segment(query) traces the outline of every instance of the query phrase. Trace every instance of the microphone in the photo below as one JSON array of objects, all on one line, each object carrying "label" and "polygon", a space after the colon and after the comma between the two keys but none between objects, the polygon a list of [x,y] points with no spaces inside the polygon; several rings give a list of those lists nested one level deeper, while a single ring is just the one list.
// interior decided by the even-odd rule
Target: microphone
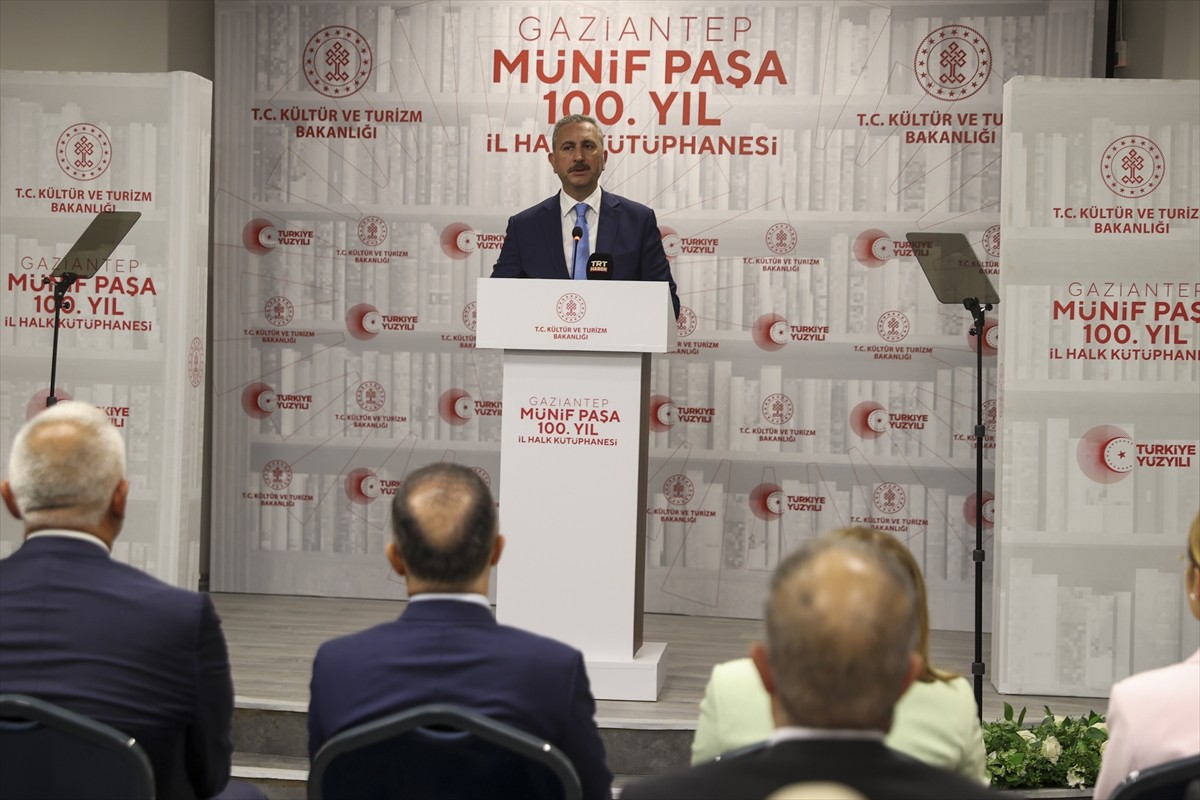
[{"label": "microphone", "polygon": [[611,254],[605,253],[593,253],[589,258],[587,265],[587,280],[607,280],[611,279],[611,262],[612,258]]},{"label": "microphone", "polygon": [[583,233],[581,226],[574,226],[572,233],[573,242],[572,251],[571,278],[574,278],[578,253],[578,244],[582,237]]}]

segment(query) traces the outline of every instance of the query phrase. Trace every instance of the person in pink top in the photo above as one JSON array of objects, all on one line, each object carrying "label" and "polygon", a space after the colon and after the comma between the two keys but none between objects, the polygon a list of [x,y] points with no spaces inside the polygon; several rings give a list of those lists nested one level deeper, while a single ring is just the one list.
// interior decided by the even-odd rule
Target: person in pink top
[{"label": "person in pink top", "polygon": [[[1106,800],[1131,772],[1200,753],[1200,649],[1183,662],[1133,675],[1115,684],[1110,697],[1107,719],[1109,738],[1105,748],[1094,794],[1095,800]],[[1200,621],[1200,513],[1191,524],[1187,544],[1186,593],[1192,615]]]}]

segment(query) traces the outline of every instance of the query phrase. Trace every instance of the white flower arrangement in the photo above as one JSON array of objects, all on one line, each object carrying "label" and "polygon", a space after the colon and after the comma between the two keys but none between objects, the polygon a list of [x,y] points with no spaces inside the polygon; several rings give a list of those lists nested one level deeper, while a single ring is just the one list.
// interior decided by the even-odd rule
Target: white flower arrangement
[{"label": "white flower arrangement", "polygon": [[1015,720],[1012,707],[1006,703],[1004,719],[984,724],[984,738],[989,776],[994,786],[1013,789],[1061,787],[1078,788],[1094,785],[1108,734],[1104,719],[1093,712],[1077,718],[1056,716],[1047,708],[1040,724],[1029,728],[1024,727],[1025,709]]}]

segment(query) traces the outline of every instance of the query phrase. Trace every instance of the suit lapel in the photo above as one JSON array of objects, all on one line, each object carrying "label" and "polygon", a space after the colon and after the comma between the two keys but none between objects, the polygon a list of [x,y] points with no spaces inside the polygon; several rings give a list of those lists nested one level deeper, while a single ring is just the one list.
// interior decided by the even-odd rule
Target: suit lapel
[{"label": "suit lapel", "polygon": [[561,271],[556,275],[548,275],[547,277],[564,279],[570,276],[564,274],[568,267],[563,258],[563,239],[559,196],[556,194],[543,203],[539,212],[541,235],[546,243],[557,243],[557,249],[551,251],[549,264],[561,264]]},{"label": "suit lapel", "polygon": [[602,191],[601,198],[601,210],[597,235],[597,241],[596,252],[613,254],[615,248],[615,244],[619,239],[620,227],[622,218],[619,197],[606,191]]}]

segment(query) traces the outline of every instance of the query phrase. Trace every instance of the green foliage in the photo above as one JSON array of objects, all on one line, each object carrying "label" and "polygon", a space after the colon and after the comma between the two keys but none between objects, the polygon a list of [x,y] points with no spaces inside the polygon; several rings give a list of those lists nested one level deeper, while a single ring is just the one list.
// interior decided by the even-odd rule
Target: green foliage
[{"label": "green foliage", "polygon": [[1094,786],[1100,765],[1101,755],[1108,736],[1104,718],[1092,712],[1080,717],[1055,717],[1048,707],[1044,708],[1045,716],[1038,725],[1028,728],[1024,727],[1026,710],[1022,709],[1016,720],[1011,706],[1005,702],[1003,719],[983,724],[984,742],[990,779],[994,786],[1011,789],[1054,788]]}]

